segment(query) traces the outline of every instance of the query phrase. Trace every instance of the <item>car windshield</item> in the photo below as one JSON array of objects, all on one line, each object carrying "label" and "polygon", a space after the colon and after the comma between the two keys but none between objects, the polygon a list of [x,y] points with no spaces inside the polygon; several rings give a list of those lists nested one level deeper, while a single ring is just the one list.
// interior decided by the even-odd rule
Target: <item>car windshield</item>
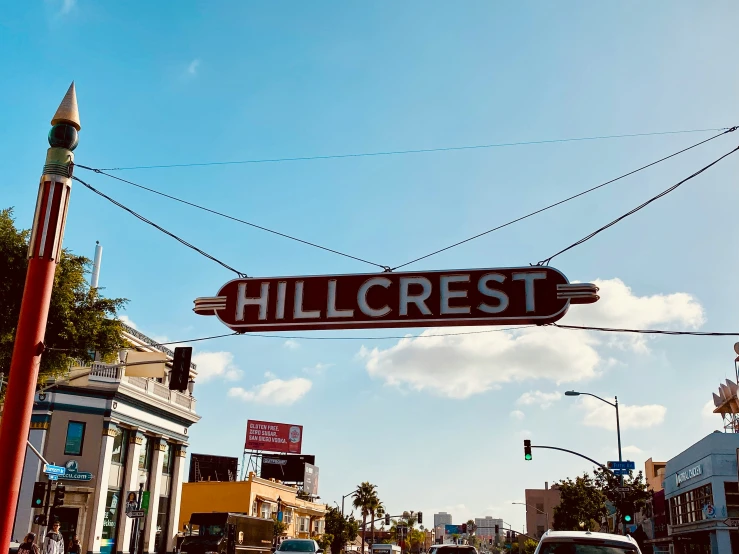
[{"label": "car windshield", "polygon": [[638,552],[635,546],[624,544],[620,544],[604,541],[581,539],[564,541],[545,541],[542,545],[539,554],[635,554]]},{"label": "car windshield", "polygon": [[303,540],[287,540],[283,541],[278,550],[284,552],[314,552],[315,549],[313,541]]}]

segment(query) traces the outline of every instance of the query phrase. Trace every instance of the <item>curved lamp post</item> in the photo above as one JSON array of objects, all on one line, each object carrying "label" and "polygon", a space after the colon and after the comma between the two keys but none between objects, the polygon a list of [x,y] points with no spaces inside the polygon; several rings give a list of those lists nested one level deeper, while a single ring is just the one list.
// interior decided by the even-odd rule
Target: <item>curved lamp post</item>
[{"label": "curved lamp post", "polygon": [[[620,428],[619,411],[618,398],[614,396],[615,402],[611,402],[591,393],[579,392],[573,390],[563,393],[567,396],[577,396],[584,395],[593,397],[615,408],[616,412],[617,433],[619,462],[622,462],[622,456],[621,441]],[[623,487],[623,475],[620,475],[620,482]]]}]

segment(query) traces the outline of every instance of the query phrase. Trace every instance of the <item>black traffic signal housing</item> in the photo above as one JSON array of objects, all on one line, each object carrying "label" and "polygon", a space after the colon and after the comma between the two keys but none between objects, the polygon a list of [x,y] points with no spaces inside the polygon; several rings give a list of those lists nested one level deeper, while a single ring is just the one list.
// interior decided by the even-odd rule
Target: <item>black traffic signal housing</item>
[{"label": "black traffic signal housing", "polygon": [[47,526],[47,518],[45,514],[37,514],[39,515],[35,515],[33,519],[33,523],[40,526]]},{"label": "black traffic signal housing", "polygon": [[31,504],[33,508],[42,508],[44,507],[46,492],[47,482],[35,482],[34,486],[32,498],[32,504]]},{"label": "black traffic signal housing", "polygon": [[385,525],[389,526],[390,524],[390,516],[389,514],[385,514]]},{"label": "black traffic signal housing", "polygon": [[58,484],[54,492],[53,506],[56,507],[64,505],[65,489],[65,485]]},{"label": "black traffic signal housing", "polygon": [[633,503],[625,502],[620,505],[621,518],[624,528],[628,525],[635,525],[635,507]]},{"label": "black traffic signal housing", "polygon": [[531,441],[527,439],[525,440],[524,441],[524,448],[525,460],[528,461],[532,460],[532,458]]},{"label": "black traffic signal housing", "polygon": [[494,527],[495,533],[495,535],[498,535],[499,533],[499,526],[497,523]]},{"label": "black traffic signal housing", "polygon": [[169,389],[184,392],[187,390],[190,373],[190,369],[192,354],[192,347],[175,347],[172,365],[169,378]]},{"label": "black traffic signal housing", "polygon": [[493,544],[493,540],[491,537],[489,540],[489,545],[492,545]]},{"label": "black traffic signal housing", "polygon": [[461,525],[462,534],[467,533],[467,525],[466,523]]},{"label": "black traffic signal housing", "polygon": [[422,512],[419,511],[417,514],[417,522],[418,524],[422,524],[423,523],[423,519]]}]

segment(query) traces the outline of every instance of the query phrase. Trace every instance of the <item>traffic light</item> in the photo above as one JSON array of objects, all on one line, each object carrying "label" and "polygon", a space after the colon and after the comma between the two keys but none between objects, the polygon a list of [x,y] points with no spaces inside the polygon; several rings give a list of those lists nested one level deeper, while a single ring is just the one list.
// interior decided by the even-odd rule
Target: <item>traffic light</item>
[{"label": "traffic light", "polygon": [[524,440],[524,446],[525,460],[529,461],[533,459],[532,458],[531,441],[527,439],[528,440]]},{"label": "traffic light", "polygon": [[493,544],[493,540],[491,537],[489,540],[489,545],[492,545]]},{"label": "traffic light", "polygon": [[54,495],[53,504],[54,507],[62,506],[64,504],[65,490],[65,486],[60,484],[56,486]]},{"label": "traffic light", "polygon": [[35,482],[34,486],[32,498],[32,508],[44,508],[47,483],[45,482]]},{"label": "traffic light", "polygon": [[497,523],[495,526],[495,535],[498,535],[499,533],[499,526]]},{"label": "traffic light", "polygon": [[417,520],[418,524],[422,524],[423,523],[422,516],[422,512],[419,511],[417,514]]},{"label": "traffic light", "polygon": [[629,525],[633,525],[635,522],[635,509],[633,504],[626,502],[621,505],[621,514],[622,521],[624,526]]},{"label": "traffic light", "polygon": [[385,525],[389,526],[390,524],[390,516],[389,514],[385,514]]},{"label": "traffic light", "polygon": [[467,533],[467,524],[462,524],[461,527],[463,535],[465,533]]},{"label": "traffic light", "polygon": [[183,392],[187,390],[189,378],[192,353],[192,347],[175,347],[172,365],[169,378],[169,389]]},{"label": "traffic light", "polygon": [[47,526],[47,519],[45,514],[39,514],[34,516],[33,523],[42,526]]}]

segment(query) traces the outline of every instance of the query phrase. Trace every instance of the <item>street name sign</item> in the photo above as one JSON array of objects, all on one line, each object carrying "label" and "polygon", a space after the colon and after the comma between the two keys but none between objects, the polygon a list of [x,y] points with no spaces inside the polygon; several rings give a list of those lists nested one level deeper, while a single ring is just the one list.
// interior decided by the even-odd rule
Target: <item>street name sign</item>
[{"label": "street name sign", "polygon": [[622,493],[627,493],[631,491],[631,487],[627,486],[622,486],[624,487],[618,486],[620,487],[616,487],[616,491]]},{"label": "street name sign", "polygon": [[739,518],[728,518],[723,521],[724,524],[731,527],[739,527]]},{"label": "street name sign", "polygon": [[607,464],[608,469],[617,470],[617,469],[622,470],[635,470],[635,462],[631,461],[608,461]]},{"label": "street name sign", "polygon": [[128,512],[125,514],[130,518],[142,518],[145,516],[145,512],[142,510],[136,510]]},{"label": "street name sign", "polygon": [[53,475],[58,476],[66,474],[66,468],[62,466],[58,466],[50,464],[44,464],[43,469],[43,473],[49,475]]},{"label": "street name sign", "polygon": [[612,472],[613,474],[618,475],[629,475],[629,471],[631,470],[625,469],[613,469]]},{"label": "street name sign", "polygon": [[196,298],[193,310],[200,315],[215,315],[228,327],[239,333],[272,331],[496,325],[550,324],[562,318],[572,304],[589,304],[599,300],[596,285],[585,283],[571,284],[561,271],[547,266],[415,272],[256,278],[238,278],[223,285],[216,296]]}]

